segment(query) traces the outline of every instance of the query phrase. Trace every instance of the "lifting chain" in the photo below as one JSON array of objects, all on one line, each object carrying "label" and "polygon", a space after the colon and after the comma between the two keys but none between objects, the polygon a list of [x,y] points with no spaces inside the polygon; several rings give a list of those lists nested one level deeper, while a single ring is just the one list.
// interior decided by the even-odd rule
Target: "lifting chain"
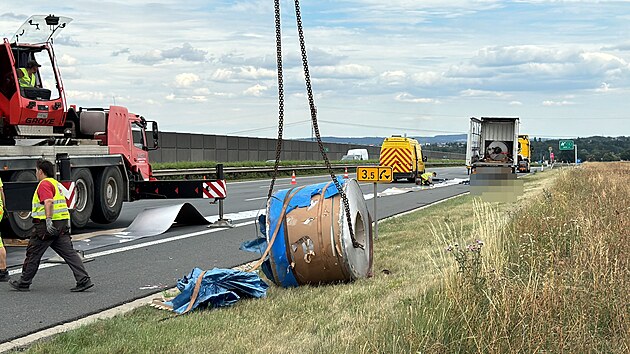
[{"label": "lifting chain", "polygon": [[280,160],[283,141],[284,110],[284,100],[283,77],[282,52],[281,31],[281,16],[279,0],[274,0],[275,16],[276,51],[277,61],[278,92],[279,102],[279,110],[278,115],[279,119],[278,128],[278,134],[276,150],[276,158],[275,160],[273,174],[268,193],[267,200],[268,200],[272,197],[274,186],[278,173],[278,169]]},{"label": "lifting chain", "polygon": [[[312,124],[313,129],[316,136],[319,149],[331,178],[335,186],[339,192],[342,200],[347,221],[351,240],[354,247],[364,249],[364,246],[356,240],[349,207],[349,202],[347,196],[341,186],[335,175],[327,155],[321,139],[317,118],[317,112],[313,96],[307,54],[304,37],[299,0],[295,0],[295,6],[297,26],[305,80]],[[268,199],[271,198],[278,168],[282,143],[284,104],[282,73],[282,59],[280,9],[279,0],[274,0],[275,12],[276,40],[277,61],[278,73],[279,109],[279,119],[278,142],[276,152],[276,158],[273,176],[268,195]]]}]

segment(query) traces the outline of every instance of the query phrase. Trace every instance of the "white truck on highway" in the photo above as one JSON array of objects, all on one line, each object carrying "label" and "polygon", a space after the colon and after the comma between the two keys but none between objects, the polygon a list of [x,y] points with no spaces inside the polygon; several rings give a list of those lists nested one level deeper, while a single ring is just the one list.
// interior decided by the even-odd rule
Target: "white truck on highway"
[{"label": "white truck on highway", "polygon": [[517,167],[519,124],[519,117],[484,117],[478,118],[472,117],[470,120],[470,128],[468,134],[466,157],[466,163],[468,168],[471,173],[476,173],[479,168],[492,168],[497,170],[501,168],[505,171],[515,172]]},{"label": "white truck on highway", "polygon": [[349,149],[347,153],[343,156],[341,160],[368,160],[368,153],[367,149]]}]

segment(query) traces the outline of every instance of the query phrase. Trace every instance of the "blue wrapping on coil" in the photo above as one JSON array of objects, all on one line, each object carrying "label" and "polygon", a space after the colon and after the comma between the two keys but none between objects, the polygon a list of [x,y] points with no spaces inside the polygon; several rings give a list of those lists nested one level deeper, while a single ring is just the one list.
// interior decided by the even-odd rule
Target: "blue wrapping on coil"
[{"label": "blue wrapping on coil", "polygon": [[[275,193],[269,201],[267,223],[269,227],[268,237],[271,239],[279,220],[296,208],[308,207],[313,196],[321,194],[323,188],[329,183],[324,195],[326,199],[333,197],[339,193],[334,183],[325,182],[306,186],[300,190],[291,198],[283,215],[281,214],[286,197],[292,193],[295,189],[281,190]],[[284,227],[284,223],[280,223],[278,234],[272,246],[270,255],[273,260],[272,264],[276,275],[278,279],[273,279],[276,284],[285,287],[297,287],[299,284],[294,276],[290,265],[291,261],[286,251],[287,247]],[[345,179],[338,177],[337,179],[342,187],[345,182]]]}]

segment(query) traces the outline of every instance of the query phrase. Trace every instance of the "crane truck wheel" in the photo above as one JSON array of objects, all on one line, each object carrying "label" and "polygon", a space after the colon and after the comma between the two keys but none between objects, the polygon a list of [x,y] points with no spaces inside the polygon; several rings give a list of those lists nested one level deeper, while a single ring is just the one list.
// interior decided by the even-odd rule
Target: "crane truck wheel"
[{"label": "crane truck wheel", "polygon": [[92,175],[89,169],[85,168],[79,168],[72,171],[71,179],[75,182],[75,205],[73,210],[71,210],[71,223],[73,228],[82,228],[86,226],[91,216],[94,204],[94,183]]},{"label": "crane truck wheel", "polygon": [[[18,238],[22,239],[29,238],[33,224],[30,211],[25,211],[21,212],[14,212],[8,213],[7,217],[12,230]],[[19,171],[13,174],[10,179],[13,182],[18,182],[37,181],[37,179],[34,172],[29,170],[22,171]]]},{"label": "crane truck wheel", "polygon": [[98,174],[95,187],[95,206],[92,212],[92,220],[97,223],[107,224],[116,221],[122,209],[123,197],[123,179],[119,168],[111,166],[106,168]]}]

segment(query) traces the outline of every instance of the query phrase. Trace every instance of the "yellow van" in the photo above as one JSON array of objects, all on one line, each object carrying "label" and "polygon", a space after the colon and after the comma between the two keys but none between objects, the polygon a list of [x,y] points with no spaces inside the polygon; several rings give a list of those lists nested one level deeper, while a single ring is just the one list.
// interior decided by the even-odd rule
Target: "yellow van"
[{"label": "yellow van", "polygon": [[380,166],[391,166],[393,171],[393,181],[400,179],[405,178],[410,182],[414,182],[421,174],[425,172],[425,164],[426,158],[423,157],[421,147],[417,140],[396,135],[385,139],[381,147],[380,154]]}]

